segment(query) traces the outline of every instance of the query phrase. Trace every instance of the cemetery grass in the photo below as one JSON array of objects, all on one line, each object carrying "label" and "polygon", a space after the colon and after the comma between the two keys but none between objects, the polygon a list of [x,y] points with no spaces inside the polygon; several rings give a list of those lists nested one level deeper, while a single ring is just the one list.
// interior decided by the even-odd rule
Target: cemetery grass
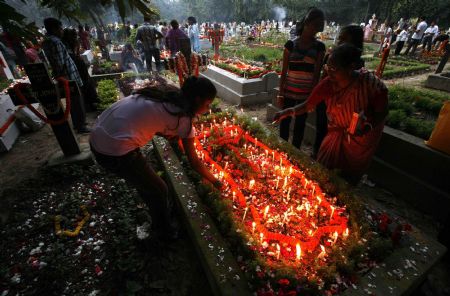
[{"label": "cemetery grass", "polygon": [[[209,295],[208,286],[204,285],[205,279],[187,235],[183,232],[180,239],[170,244],[158,241],[149,230],[146,238],[145,228],[150,225],[151,220],[146,207],[139,198],[135,190],[131,188],[122,180],[107,173],[97,166],[86,167],[68,166],[57,169],[40,169],[34,177],[26,179],[19,184],[2,192],[2,202],[8,201],[10,211],[7,219],[0,224],[2,239],[0,245],[0,294],[7,290],[11,296],[18,293],[24,295],[124,295]],[[61,229],[74,230],[84,214],[79,207],[85,205],[90,217],[77,236],[73,237],[60,236],[55,233],[55,215],[61,215]],[[157,168],[159,168],[151,148],[147,147],[149,161]],[[141,230],[142,239],[138,239],[137,230],[139,226]]]}]

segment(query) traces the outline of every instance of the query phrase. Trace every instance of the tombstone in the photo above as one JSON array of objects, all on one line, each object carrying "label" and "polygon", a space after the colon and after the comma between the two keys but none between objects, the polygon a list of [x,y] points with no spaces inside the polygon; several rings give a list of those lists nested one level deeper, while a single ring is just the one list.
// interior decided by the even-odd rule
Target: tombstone
[{"label": "tombstone", "polygon": [[[42,63],[25,65],[25,70],[31,83],[32,97],[41,104],[49,121],[58,121],[64,118],[64,110],[60,98],[60,94],[64,92],[64,87],[61,92],[59,85],[50,76],[46,66]],[[61,124],[51,125],[51,127],[63,152],[66,157],[79,154],[82,152],[81,151],[76,138],[67,120]],[[72,98],[76,96],[76,92],[79,91],[75,82],[72,82],[70,85]],[[30,99],[28,103],[32,103]],[[74,102],[77,100],[70,100]],[[74,107],[78,107],[75,104]]]}]

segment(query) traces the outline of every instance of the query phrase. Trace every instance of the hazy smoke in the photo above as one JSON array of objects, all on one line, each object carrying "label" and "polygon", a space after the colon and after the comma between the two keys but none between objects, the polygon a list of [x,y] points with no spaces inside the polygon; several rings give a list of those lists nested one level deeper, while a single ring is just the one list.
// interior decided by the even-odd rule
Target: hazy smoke
[{"label": "hazy smoke", "polygon": [[275,6],[274,8],[273,6],[273,11],[275,15],[275,18],[276,20],[281,22],[282,21],[286,18],[286,9],[284,8],[279,6]]}]

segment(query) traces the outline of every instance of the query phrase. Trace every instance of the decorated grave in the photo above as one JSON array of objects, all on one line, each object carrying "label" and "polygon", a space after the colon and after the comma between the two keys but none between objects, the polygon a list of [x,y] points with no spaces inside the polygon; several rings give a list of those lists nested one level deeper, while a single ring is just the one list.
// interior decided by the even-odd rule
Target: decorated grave
[{"label": "decorated grave", "polygon": [[[399,296],[414,288],[429,269],[445,253],[445,248],[422,235],[408,224],[379,210],[362,204],[349,191],[346,185],[286,145],[280,145],[276,139],[269,136],[255,123],[248,119],[232,117],[224,112],[203,117],[196,125],[196,136],[195,145],[198,155],[212,172],[224,184],[220,192],[207,190],[203,185],[197,186],[197,194],[193,193],[193,187],[180,170],[179,161],[168,144],[158,139],[155,143],[165,166],[169,180],[178,195],[178,199],[205,266],[215,278],[210,279],[210,283],[217,288],[230,289],[230,285],[243,289],[242,281],[247,282],[251,291],[256,291],[258,295],[277,293],[281,295],[309,295],[356,294],[363,290],[377,294],[381,291]],[[213,227],[207,213],[212,213],[217,226]],[[195,180],[195,174],[185,165],[188,176]],[[180,192],[179,183],[186,185]],[[226,242],[216,232],[217,227]],[[236,263],[240,271],[236,272]]]},{"label": "decorated grave", "polygon": [[[266,70],[261,67],[253,66],[237,61],[226,63],[222,61],[209,65],[207,70],[200,74],[211,80],[216,87],[220,98],[231,103],[245,106],[270,102],[275,95],[275,89],[279,83],[279,77],[276,73]],[[234,74],[236,72],[242,74]]]}]

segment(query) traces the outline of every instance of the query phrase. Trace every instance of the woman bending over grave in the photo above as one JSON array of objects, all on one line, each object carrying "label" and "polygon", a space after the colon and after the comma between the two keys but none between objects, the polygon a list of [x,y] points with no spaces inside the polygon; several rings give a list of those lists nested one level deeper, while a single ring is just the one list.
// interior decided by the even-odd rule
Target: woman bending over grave
[{"label": "woman bending over grave", "polygon": [[383,82],[367,71],[355,71],[360,60],[360,50],[351,44],[344,44],[334,48],[325,67],[329,76],[321,81],[314,89],[305,103],[278,112],[274,119],[278,121],[287,117],[305,113],[312,110],[320,102],[325,101],[328,120],[328,132],[323,141],[317,157],[318,161],[330,169],[341,169],[342,176],[352,183],[357,183],[364,172],[368,167],[381,137],[387,112],[388,92]]},{"label": "woman bending over grave", "polygon": [[137,189],[142,198],[149,207],[152,218],[152,228],[164,239],[174,239],[177,235],[177,229],[172,214],[172,202],[167,185],[162,178],[157,175],[139,149],[145,145],[157,134],[166,138],[181,137],[183,142],[184,149],[193,168],[208,182],[219,188],[221,184],[202,163],[197,156],[194,146],[194,140],[195,130],[192,123],[194,117],[207,111],[216,94],[216,89],[210,80],[205,78],[189,77],[180,90],[170,85],[163,85],[156,87],[149,87],[136,91],[132,95],[118,101],[100,115],[96,122],[90,137],[91,149],[98,163],[107,170],[112,172],[123,178]]}]

